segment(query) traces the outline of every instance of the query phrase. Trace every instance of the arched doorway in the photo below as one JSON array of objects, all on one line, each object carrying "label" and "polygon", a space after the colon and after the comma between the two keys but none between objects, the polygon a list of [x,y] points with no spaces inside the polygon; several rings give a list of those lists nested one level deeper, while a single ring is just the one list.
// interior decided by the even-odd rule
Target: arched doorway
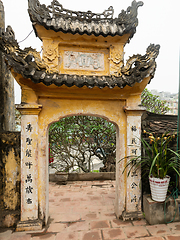
[{"label": "arched doorway", "polygon": [[49,147],[50,151],[49,162],[49,168],[51,172],[58,171],[62,172],[75,173],[102,172],[115,172],[116,138],[116,128],[114,124],[100,117],[95,116],[77,115],[60,119],[59,121],[51,124],[49,128]]},{"label": "arched doorway", "polygon": [[[36,34],[43,42],[43,60],[38,52],[31,48],[20,49],[15,39],[13,30],[9,27],[1,35],[1,48],[13,75],[22,88],[22,102],[18,108],[22,114],[21,147],[21,219],[16,230],[34,230],[42,228],[42,223],[46,224],[48,217],[48,130],[49,124],[63,117],[81,114],[102,116],[117,125],[116,150],[116,191],[115,212],[118,219],[122,215],[124,219],[137,218],[141,213],[141,195],[140,186],[141,174],[136,172],[129,178],[121,174],[126,161],[118,161],[129,155],[141,155],[141,146],[139,141],[141,130],[141,116],[143,109],[141,105],[141,93],[154,75],[156,65],[155,60],[158,55],[160,46],[151,44],[144,55],[133,55],[124,65],[124,47],[136,31],[137,21],[137,9],[143,3],[134,1],[127,11],[122,11],[117,18],[113,18],[113,7],[99,15],[86,13],[81,16],[76,12],[72,17],[72,11],[64,9],[68,16],[61,10],[58,15],[54,0],[50,6],[41,5],[38,0],[29,1],[29,12]],[[90,24],[87,35],[87,18]],[[96,16],[96,26],[94,29],[94,16]],[[73,24],[69,25],[69,19]]]},{"label": "arched doorway", "polygon": [[[34,178],[27,193],[22,191],[22,219],[26,218],[29,214],[33,215],[32,218],[36,218],[38,216],[39,221],[46,224],[49,216],[48,210],[49,208],[49,178],[48,173],[49,153],[48,134],[50,124],[68,116],[79,115],[88,115],[102,117],[115,124],[116,126],[116,188],[115,213],[118,218],[124,214],[124,218],[130,218],[139,216],[141,209],[141,192],[139,187],[140,185],[140,173],[137,173],[129,179],[122,172],[125,162],[123,161],[119,163],[119,160],[135,151],[135,155],[140,153],[140,143],[132,141],[136,136],[140,136],[141,128],[141,115],[143,110],[141,107],[135,106],[133,108],[123,107],[127,104],[125,100],[117,99],[82,99],[77,99],[45,98],[39,98],[39,105],[23,105],[19,106],[22,116],[22,179],[26,178],[29,173]],[[21,186],[23,190],[28,187],[25,181]],[[28,139],[32,140],[33,148],[30,148]],[[132,185],[133,181],[137,187],[132,189]],[[27,198],[30,204],[27,206]],[[30,202],[29,195],[31,193],[31,200]],[[34,211],[31,211],[31,206],[33,207]],[[32,161],[29,160],[32,155]],[[29,166],[27,163],[28,159]]]},{"label": "arched doorway", "polygon": [[[45,104],[48,103],[42,100],[43,106],[42,110],[39,116],[39,126],[44,126],[39,128],[39,137],[42,139],[39,139],[39,143],[41,146],[38,158],[42,160],[39,164],[39,175],[41,184],[41,188],[39,192],[39,198],[40,202],[39,207],[42,207],[40,211],[45,215],[43,216],[48,216],[48,186],[47,188],[48,182],[48,175],[47,177],[48,169],[48,137],[49,125],[53,122],[55,122],[65,117],[75,115],[87,115],[100,116],[107,119],[112,122],[116,124],[116,159],[121,159],[123,156],[124,146],[119,147],[124,141],[120,139],[123,136],[125,136],[126,129],[122,128],[120,129],[119,125],[121,125],[123,121],[126,126],[126,115],[122,109],[122,116],[118,113],[115,121],[110,117],[111,113],[107,114],[113,106],[108,105],[108,101],[91,101],[87,100],[88,101],[75,100],[75,102],[70,100],[71,103],[69,103],[72,108],[74,108],[74,112],[66,107],[69,100],[60,100],[60,101],[56,99],[56,104],[53,102],[50,106],[56,106],[54,109],[47,107],[46,111],[46,115],[49,115],[48,119],[43,117],[43,111],[45,111]],[[62,108],[64,104],[66,114],[60,116],[60,111]],[[121,194],[125,194],[125,188],[122,192],[123,187],[121,185]],[[57,104],[60,106],[59,111],[57,110]],[[119,101],[113,103],[119,105]],[[117,162],[118,167],[116,168],[118,172],[119,165]],[[124,177],[121,173],[121,177],[124,178]],[[103,107],[102,103],[106,105]],[[122,203],[120,207],[124,206]],[[120,149],[123,149],[121,152]],[[51,113],[54,112],[54,114]],[[50,100],[53,101],[55,100]],[[121,170],[122,172],[122,167]]]}]

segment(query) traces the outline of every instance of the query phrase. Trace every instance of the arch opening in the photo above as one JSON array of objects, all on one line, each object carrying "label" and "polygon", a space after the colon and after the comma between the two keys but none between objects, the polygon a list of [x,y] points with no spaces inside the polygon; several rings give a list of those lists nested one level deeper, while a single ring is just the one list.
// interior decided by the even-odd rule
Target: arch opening
[{"label": "arch opening", "polygon": [[62,118],[58,121],[51,124],[50,123],[48,128],[49,138],[49,168],[50,172],[58,171],[71,173],[104,172],[115,172],[116,166],[116,130],[117,126],[112,122],[108,119],[100,116],[88,115],[84,115],[80,114],[80,115],[67,116]]}]

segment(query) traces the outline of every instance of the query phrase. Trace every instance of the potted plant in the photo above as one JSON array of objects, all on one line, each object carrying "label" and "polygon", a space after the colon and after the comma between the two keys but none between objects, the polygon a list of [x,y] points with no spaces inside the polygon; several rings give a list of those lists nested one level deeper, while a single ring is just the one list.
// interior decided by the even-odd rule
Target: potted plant
[{"label": "potted plant", "polygon": [[160,136],[156,136],[151,133],[144,131],[145,134],[148,135],[148,140],[144,138],[141,138],[142,145],[145,152],[144,156],[129,156],[122,159],[127,159],[127,162],[123,171],[124,174],[127,170],[128,177],[132,170],[136,170],[139,168],[141,168],[142,177],[148,173],[152,199],[156,201],[161,202],[165,201],[167,193],[169,181],[171,176],[167,175],[173,172],[177,173],[180,177],[179,168],[180,170],[180,156],[179,152],[174,150],[170,148],[170,144],[175,138],[175,134],[171,135],[167,133]]}]

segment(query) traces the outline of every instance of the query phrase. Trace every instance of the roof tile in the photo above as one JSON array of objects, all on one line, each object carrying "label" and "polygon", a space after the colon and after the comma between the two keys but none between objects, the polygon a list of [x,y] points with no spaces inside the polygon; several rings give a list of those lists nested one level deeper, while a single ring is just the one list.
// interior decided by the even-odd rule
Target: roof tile
[{"label": "roof tile", "polygon": [[137,13],[138,7],[143,5],[142,1],[137,2],[134,0],[131,5],[126,11],[122,10],[117,19],[112,17],[114,12],[113,7],[110,7],[101,14],[96,14],[89,11],[85,12],[75,11],[64,9],[62,5],[56,0],[53,0],[49,6],[47,6],[44,4],[40,4],[39,0],[29,0],[29,7],[28,11],[34,27],[35,24],[43,25],[47,29],[51,29],[57,32],[60,31],[67,33],[68,32],[73,34],[77,33],[82,34],[93,35],[97,36],[101,35],[105,37],[111,35],[109,36],[113,36],[117,35],[121,36],[127,33],[130,33],[130,37],[132,37],[136,30],[138,24]]}]

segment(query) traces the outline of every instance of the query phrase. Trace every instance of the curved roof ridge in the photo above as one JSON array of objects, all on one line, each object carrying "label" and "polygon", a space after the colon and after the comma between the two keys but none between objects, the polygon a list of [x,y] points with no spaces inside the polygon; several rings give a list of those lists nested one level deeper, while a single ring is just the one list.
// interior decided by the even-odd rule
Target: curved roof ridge
[{"label": "curved roof ridge", "polygon": [[68,87],[76,86],[80,88],[86,86],[89,88],[97,87],[101,89],[105,87],[112,88],[118,87],[123,88],[127,85],[131,87],[136,83],[140,83],[145,77],[150,77],[150,81],[153,78],[156,67],[156,63],[155,60],[159,53],[160,46],[158,45],[150,44],[146,51],[146,54],[142,55],[138,54],[134,55],[128,59],[126,65],[121,67],[119,76],[106,75],[102,76],[88,75],[78,75],[62,74],[57,71],[53,72],[49,69],[47,64],[41,58],[40,53],[30,47],[21,50],[15,38],[14,32],[9,25],[5,31],[0,32],[0,49],[4,54],[6,61],[10,68],[13,68],[14,72],[21,74],[24,78],[29,79],[36,84],[41,82],[47,86],[54,84],[58,86],[66,85]]},{"label": "curved roof ridge", "polygon": [[[85,12],[81,11],[76,11],[65,9],[57,0],[53,0],[50,5],[40,4],[39,0],[28,0],[28,10],[32,23],[37,23],[44,26],[47,29],[51,29],[57,32],[60,31],[67,33],[68,32],[73,34],[77,33],[81,34],[85,34],[85,33],[89,35],[93,34],[97,36],[101,35],[105,37],[109,35],[113,36],[118,35],[122,36],[127,33],[130,33],[132,37],[136,30],[138,23],[137,15],[138,7],[143,6],[143,2],[134,0],[131,5],[127,9],[125,12],[123,9],[117,18],[113,18],[114,10],[112,6],[111,6],[106,10],[102,13],[94,13],[90,11]],[[88,25],[88,31],[87,28],[87,23]]]}]

